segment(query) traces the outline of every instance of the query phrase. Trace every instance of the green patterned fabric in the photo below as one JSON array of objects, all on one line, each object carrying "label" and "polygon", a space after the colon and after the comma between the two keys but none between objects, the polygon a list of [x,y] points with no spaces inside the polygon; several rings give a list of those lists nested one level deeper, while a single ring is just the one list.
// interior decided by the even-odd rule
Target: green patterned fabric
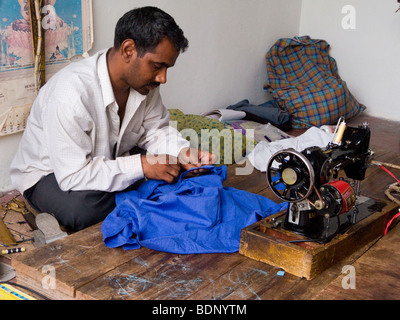
[{"label": "green patterned fabric", "polygon": [[184,114],[180,109],[170,109],[171,125],[175,127],[187,140],[191,142],[192,147],[212,152],[218,155],[220,161],[216,164],[225,164],[227,165],[238,162],[240,160],[254,149],[255,143],[254,139],[247,139],[243,134],[225,126],[224,124],[217,120],[198,115],[188,114]]}]

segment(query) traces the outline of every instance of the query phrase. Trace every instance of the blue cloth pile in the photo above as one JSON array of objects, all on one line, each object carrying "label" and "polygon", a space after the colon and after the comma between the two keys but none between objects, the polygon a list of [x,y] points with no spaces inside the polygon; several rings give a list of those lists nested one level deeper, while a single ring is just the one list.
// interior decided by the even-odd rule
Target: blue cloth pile
[{"label": "blue cloth pile", "polygon": [[142,246],[154,250],[182,254],[207,253],[224,253],[237,252],[239,249],[241,229],[246,227],[270,215],[285,209],[287,204],[277,204],[268,198],[231,187],[223,187],[223,182],[227,176],[227,166],[216,167],[207,165],[208,173],[188,178],[185,177],[191,170],[184,172],[176,183],[170,184],[157,180],[149,180],[143,183],[137,190],[116,194],[116,208],[107,217],[102,224],[101,228],[104,242],[108,247],[122,247],[127,250],[140,248]]}]

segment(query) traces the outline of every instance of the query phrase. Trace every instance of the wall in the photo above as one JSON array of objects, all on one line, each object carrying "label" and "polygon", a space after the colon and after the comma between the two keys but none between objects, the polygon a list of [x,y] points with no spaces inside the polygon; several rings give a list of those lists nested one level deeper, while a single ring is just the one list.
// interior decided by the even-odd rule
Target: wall
[{"label": "wall", "polygon": [[10,184],[9,169],[10,164],[15,153],[17,149],[22,133],[19,133],[8,136],[0,137],[0,151],[1,149],[0,156],[0,191],[7,191],[11,188]]},{"label": "wall", "polygon": [[[300,34],[326,40],[331,46],[330,55],[336,59],[340,75],[347,83],[351,91],[359,101],[367,106],[367,113],[378,117],[400,121],[400,97],[398,89],[400,84],[400,65],[399,61],[400,53],[400,12],[395,13],[399,6],[396,0],[303,0],[300,28]],[[347,5],[351,5],[355,10],[355,29],[345,29],[341,26],[343,19],[345,27],[351,26],[350,11],[342,12],[342,8]]]},{"label": "wall", "polygon": [[[113,2],[106,0],[93,0],[94,33],[94,46],[90,53],[94,53],[113,44],[114,27],[118,19],[128,10],[145,5],[156,5],[171,14],[183,30],[190,43],[189,50],[180,56],[175,67],[168,71],[168,83],[161,88],[165,105],[169,108],[178,108],[187,113],[197,114],[217,108],[223,108],[244,99],[249,99],[251,103],[259,104],[270,98],[262,89],[266,78],[265,53],[279,37],[291,37],[297,35],[299,29],[301,6],[300,0],[193,0],[160,0],[156,1],[136,0],[120,0]],[[8,172],[10,163],[22,134],[16,134],[0,138],[0,190],[7,190],[11,188]]]},{"label": "wall", "polygon": [[141,1],[118,0],[118,6],[111,7],[108,0],[94,0],[95,6],[94,10],[96,34],[93,52],[112,45],[113,36],[112,28],[123,13],[135,7],[155,4],[172,15],[183,30],[189,41],[189,49],[179,57],[175,67],[168,71],[168,82],[161,88],[165,105],[170,108],[180,108],[183,112],[196,114],[217,108],[222,108],[246,98],[253,103],[263,103],[268,97],[263,90],[263,85],[266,79],[265,54],[277,38],[297,35],[300,21],[301,0],[253,0],[249,1],[239,0],[179,0]]}]

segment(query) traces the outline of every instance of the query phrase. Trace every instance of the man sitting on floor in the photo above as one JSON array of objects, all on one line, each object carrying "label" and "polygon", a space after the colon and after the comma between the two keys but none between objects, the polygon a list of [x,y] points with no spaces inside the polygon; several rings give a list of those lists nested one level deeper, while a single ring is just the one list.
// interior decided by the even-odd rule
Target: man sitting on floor
[{"label": "man sitting on floor", "polygon": [[[144,178],[174,182],[182,170],[213,163],[215,156],[207,152],[190,149],[189,144],[176,130],[169,126],[169,113],[161,101],[158,85],[166,83],[167,69],[174,65],[180,53],[188,47],[188,41],[172,17],[158,8],[145,7],[129,11],[118,21],[115,32],[114,47],[101,51],[89,58],[73,63],[59,71],[41,89],[33,105],[19,148],[11,165],[11,178],[14,185],[24,196],[34,209],[53,214],[64,227],[70,230],[80,230],[103,220],[115,207],[114,192],[125,190]],[[147,151],[147,155],[142,153],[134,154],[134,146]]]}]

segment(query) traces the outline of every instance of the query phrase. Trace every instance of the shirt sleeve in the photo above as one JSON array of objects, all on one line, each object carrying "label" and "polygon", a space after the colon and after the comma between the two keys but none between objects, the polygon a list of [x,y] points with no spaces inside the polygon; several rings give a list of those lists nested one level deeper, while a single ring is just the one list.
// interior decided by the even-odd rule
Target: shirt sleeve
[{"label": "shirt sleeve", "polygon": [[76,191],[83,190],[95,190],[112,192],[123,190],[139,179],[143,178],[143,174],[140,155],[136,155],[111,159],[104,156],[97,156],[93,157],[92,147],[96,145],[96,134],[88,134],[93,130],[97,130],[102,129],[95,127],[87,110],[79,106],[79,102],[67,102],[56,99],[59,101],[49,101],[50,108],[46,108],[42,115],[44,124],[43,129],[51,165],[60,187],[63,191],[72,190]]},{"label": "shirt sleeve", "polygon": [[153,94],[146,108],[146,115],[142,126],[145,128],[145,133],[139,141],[138,145],[150,153],[155,155],[166,154],[177,157],[182,149],[190,146],[190,142],[183,138],[181,134],[170,120],[170,116],[168,111],[164,105],[158,89],[153,92]]}]

